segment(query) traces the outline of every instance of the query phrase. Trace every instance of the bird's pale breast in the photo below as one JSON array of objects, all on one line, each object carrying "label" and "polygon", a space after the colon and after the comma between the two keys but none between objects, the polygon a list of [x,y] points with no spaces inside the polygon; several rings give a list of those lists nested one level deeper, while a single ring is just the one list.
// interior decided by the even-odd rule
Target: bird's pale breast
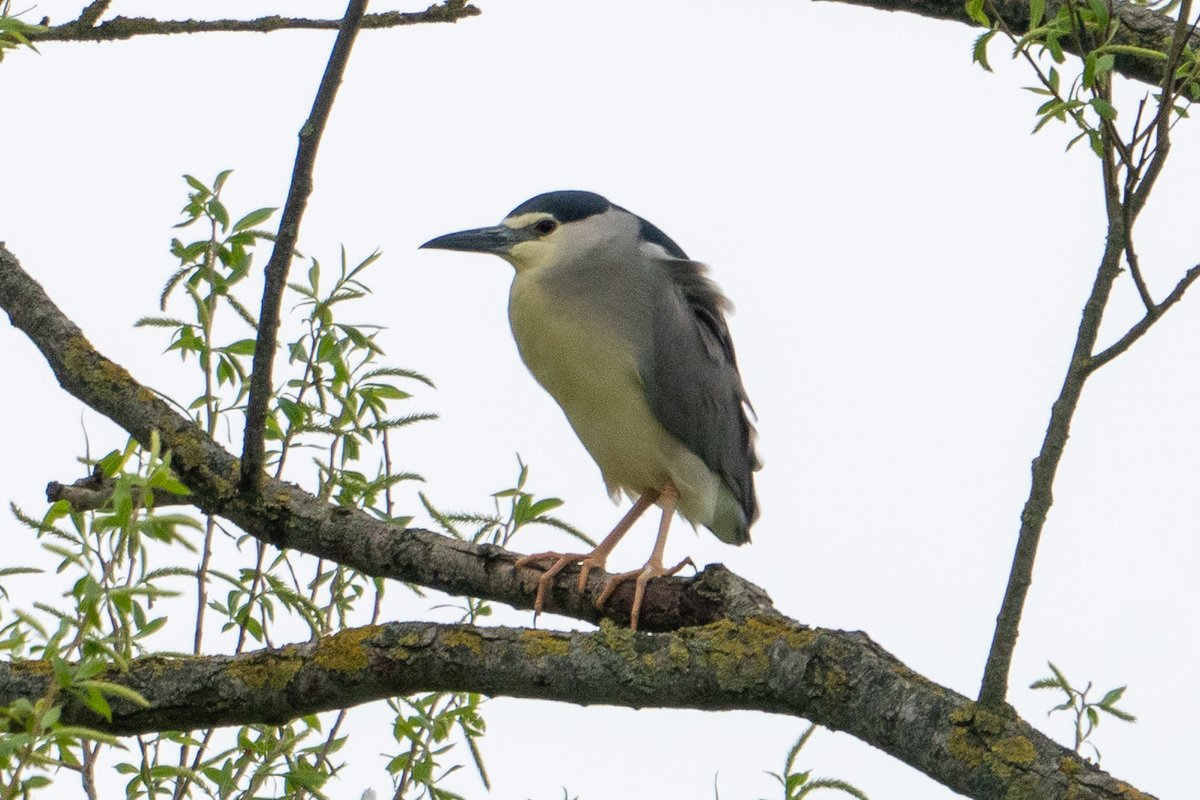
[{"label": "bird's pale breast", "polygon": [[588,305],[588,298],[564,297],[546,289],[537,276],[517,275],[510,296],[510,323],[522,358],[541,385],[556,399],[585,447],[599,466],[611,493],[623,488],[638,494],[650,489],[661,489],[669,479],[680,491],[680,509],[694,522],[707,523],[711,518],[716,500],[716,478],[703,462],[663,428],[648,406],[634,348],[616,335],[603,309]]}]

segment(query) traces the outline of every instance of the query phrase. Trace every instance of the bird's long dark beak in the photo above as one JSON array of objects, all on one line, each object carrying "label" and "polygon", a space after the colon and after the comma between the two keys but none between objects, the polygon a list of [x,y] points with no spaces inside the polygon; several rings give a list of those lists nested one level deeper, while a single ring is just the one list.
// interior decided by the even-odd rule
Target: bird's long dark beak
[{"label": "bird's long dark beak", "polygon": [[421,244],[420,249],[441,249],[495,254],[502,255],[522,239],[517,232],[503,225],[467,230],[442,235]]}]

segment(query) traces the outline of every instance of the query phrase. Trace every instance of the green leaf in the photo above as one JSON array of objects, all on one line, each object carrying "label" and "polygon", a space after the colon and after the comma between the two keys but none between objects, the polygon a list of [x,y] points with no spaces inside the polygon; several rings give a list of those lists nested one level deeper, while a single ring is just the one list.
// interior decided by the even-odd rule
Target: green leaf
[{"label": "green leaf", "polygon": [[1108,44],[1102,50],[1107,53],[1116,53],[1130,55],[1135,57],[1160,61],[1166,61],[1168,57],[1167,53],[1156,50],[1128,45]]},{"label": "green leaf", "polygon": [[143,708],[148,708],[151,704],[138,692],[124,685],[102,680],[89,680],[79,682],[79,686],[89,690],[102,692],[106,695],[120,698]]},{"label": "green leaf", "polygon": [[[1065,62],[1065,57],[1064,52],[1056,36],[1048,36],[1045,43],[1048,50],[1050,51],[1052,59],[1057,63],[1061,64]],[[1064,8],[1068,7],[1064,4]]]},{"label": "green leaf", "polygon": [[236,233],[256,226],[264,222],[272,216],[277,209],[272,207],[264,207],[251,212],[239,219],[233,226],[233,231]]},{"label": "green leaf", "polygon": [[980,35],[976,40],[974,44],[972,58],[972,63],[979,63],[982,68],[989,72],[993,71],[987,59],[987,47],[991,40],[998,32],[995,28]]},{"label": "green leaf", "polygon": [[1094,23],[1097,29],[1101,31],[1106,30],[1110,19],[1108,6],[1104,0],[1088,0],[1088,4],[1091,11],[1094,16]]},{"label": "green leaf", "polygon": [[1117,112],[1115,108],[1106,100],[1100,97],[1093,97],[1090,104],[1095,110],[1099,116],[1106,120],[1110,121],[1116,118]]},{"label": "green leaf", "polygon": [[532,505],[529,509],[529,513],[530,517],[537,517],[563,505],[563,501],[557,498],[545,498]]},{"label": "green leaf", "polygon": [[1103,711],[1117,718],[1127,722],[1136,722],[1136,718],[1134,715],[1119,709],[1108,707],[1101,707]]},{"label": "green leaf", "polygon": [[207,213],[221,226],[222,230],[227,230],[229,226],[229,217],[228,212],[224,205],[214,197],[207,204]]},{"label": "green leaf", "polygon": [[255,351],[255,340],[254,338],[240,340],[220,348],[222,352],[228,353],[233,355],[252,356]]},{"label": "green leaf", "polygon": [[41,724],[43,730],[47,730],[53,728],[58,722],[61,716],[62,709],[62,705],[55,705],[48,710],[42,715]]},{"label": "green leaf", "polygon": [[277,403],[289,421],[292,427],[300,427],[304,425],[307,419],[308,413],[307,409],[303,406],[287,398],[279,397]]},{"label": "green leaf", "polygon": [[1045,0],[1030,0],[1030,17],[1029,30],[1031,31],[1039,26],[1044,17],[1045,7]]},{"label": "green leaf", "polygon": [[206,186],[193,176],[184,174],[183,177],[188,184],[196,191],[206,196],[211,195],[211,191]]},{"label": "green leaf", "polygon": [[110,723],[112,720],[112,713],[110,705],[100,692],[94,690],[81,693],[81,698],[86,706]]},{"label": "green leaf", "polygon": [[971,19],[978,24],[985,27],[991,27],[991,22],[984,11],[984,0],[967,0],[965,7],[966,12]]}]

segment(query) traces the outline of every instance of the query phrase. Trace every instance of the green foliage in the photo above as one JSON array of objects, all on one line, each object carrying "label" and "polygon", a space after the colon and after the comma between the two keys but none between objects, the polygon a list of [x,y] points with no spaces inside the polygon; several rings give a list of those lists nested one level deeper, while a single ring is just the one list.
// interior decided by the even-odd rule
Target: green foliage
[{"label": "green foliage", "polygon": [[800,800],[818,789],[832,789],[862,800],[869,800],[865,794],[847,782],[839,779],[831,778],[813,778],[810,770],[797,771],[795,762],[801,750],[817,729],[816,724],[810,724],[788,751],[782,773],[769,773],[781,786],[783,793],[782,800]]},{"label": "green foliage", "polygon": [[[113,702],[143,704],[144,700],[110,679],[134,658],[159,651],[186,635],[195,654],[215,638],[230,653],[379,621],[386,582],[300,553],[269,551],[261,542],[187,506],[188,490],[171,471],[171,459],[154,436],[148,449],[132,441],[98,458],[83,458],[93,484],[112,491],[103,507],[84,513],[59,500],[39,519],[13,511],[36,535],[67,588],[59,603],[41,592],[31,609],[0,608],[0,646],[12,660],[42,659],[57,678],[45,697],[23,699],[0,711],[0,800],[26,795],[49,784],[58,770],[90,775],[102,756],[125,781],[126,797],[321,797],[342,766],[336,759],[347,740],[346,712],[309,716],[284,725],[249,725],[236,730],[138,736],[136,748],[124,750],[112,736],[58,723],[64,697],[76,698],[103,720],[111,718]],[[395,489],[421,477],[393,463],[392,439],[413,423],[434,419],[434,414],[405,411],[416,387],[433,386],[423,374],[388,364],[377,340],[381,327],[347,317],[370,291],[366,278],[380,253],[355,261],[343,250],[334,271],[309,257],[301,279],[288,284],[293,314],[280,331],[287,354],[267,422],[268,465],[277,478],[307,479],[321,498],[403,526],[412,518],[397,511]],[[253,293],[255,248],[275,235],[259,228],[275,214],[270,207],[234,214],[226,199],[230,170],[208,183],[186,175],[187,197],[177,229],[200,233],[171,239],[170,252],[177,262],[160,295],[160,313],[135,324],[167,333],[166,353],[177,353],[198,387],[180,406],[210,436],[239,441],[258,324],[246,301]],[[397,749],[385,766],[395,782],[395,797],[455,798],[443,780],[470,762],[485,787],[489,784],[478,742],[486,732],[481,695],[437,692],[391,700]],[[578,531],[550,514],[562,501],[537,497],[527,488],[528,468],[520,463],[516,485],[494,494],[490,513],[443,513],[422,495],[427,511],[451,536],[505,546],[527,525],[545,525],[585,540]],[[492,613],[488,603],[468,598],[454,608],[458,621],[472,623]],[[12,566],[0,570],[0,602],[9,602],[9,585],[37,569]],[[182,595],[194,600],[192,615],[178,613]]]},{"label": "green foliage", "polygon": [[37,53],[38,51],[29,38],[47,29],[43,26],[26,23],[11,14],[11,0],[4,0],[0,5],[0,61],[2,61],[7,52],[21,47],[25,47]]},{"label": "green foliage", "polygon": [[[395,713],[393,736],[402,749],[390,758],[387,767],[396,784],[395,798],[428,798],[432,800],[455,800],[460,797],[439,787],[438,782],[461,768],[461,764],[445,765],[445,758],[451,749],[450,737],[456,735],[465,746],[480,780],[485,787],[491,788],[477,743],[486,728],[481,712],[482,696],[472,693],[440,693],[412,698],[396,698],[388,702]],[[582,533],[548,513],[563,504],[556,498],[538,499],[527,490],[528,468],[518,457],[519,472],[515,486],[493,494],[494,508],[491,513],[445,512],[438,510],[424,494],[421,499],[431,517],[450,536],[477,544],[486,543],[508,548],[517,534],[527,525],[550,526],[586,542],[591,542]],[[457,622],[473,624],[493,613],[490,603],[474,598],[464,598],[462,604],[449,606],[459,612]]]},{"label": "green foliage", "polygon": [[1093,687],[1090,680],[1082,690],[1075,688],[1057,666],[1048,661],[1051,674],[1032,683],[1029,688],[1061,691],[1065,700],[1048,711],[1048,716],[1057,711],[1070,712],[1074,717],[1074,752],[1082,754],[1083,745],[1087,745],[1095,755],[1095,759],[1098,764],[1102,754],[1090,738],[1101,721],[1101,712],[1126,722],[1136,722],[1136,716],[1116,707],[1127,687],[1123,686],[1108,690],[1099,701],[1090,701],[1087,696]]},{"label": "green foliage", "polygon": [[[1057,6],[1052,17],[1046,18],[1046,0],[1029,0],[1029,29],[1021,36],[1010,30],[988,0],[967,0],[965,10],[973,21],[988,29],[976,39],[971,60],[989,72],[988,47],[997,34],[1004,33],[1013,44],[1012,57],[1026,59],[1038,77],[1038,85],[1025,88],[1044,99],[1036,110],[1035,134],[1052,122],[1070,123],[1078,132],[1068,141],[1067,150],[1084,139],[1097,156],[1104,157],[1106,152],[1105,138],[1116,139],[1113,123],[1118,119],[1118,109],[1113,105],[1112,86],[1118,56],[1168,61],[1167,42],[1162,50],[1118,44],[1119,21],[1109,0],[1070,0]],[[1175,76],[1183,95],[1194,98],[1200,96],[1200,63],[1191,49],[1185,46],[1175,70]],[[1061,72],[1068,59],[1064,46],[1068,43],[1081,54],[1079,72],[1064,84]],[[1148,138],[1152,118],[1146,129],[1138,130],[1136,121],[1129,150],[1140,140]],[[1187,105],[1172,105],[1169,110],[1180,117],[1187,116]]]}]

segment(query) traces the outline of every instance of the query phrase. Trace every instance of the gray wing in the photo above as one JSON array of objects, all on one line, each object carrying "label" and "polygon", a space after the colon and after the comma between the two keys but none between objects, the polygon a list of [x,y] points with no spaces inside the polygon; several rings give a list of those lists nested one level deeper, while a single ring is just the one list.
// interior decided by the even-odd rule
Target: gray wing
[{"label": "gray wing", "polygon": [[746,412],[752,411],[738,372],[735,353],[723,313],[730,305],[713,282],[706,278],[703,264],[684,259],[662,259],[657,265],[668,273],[674,296],[656,308],[653,326],[654,351],[643,376],[651,408],[659,422],[723,479],[744,513],[745,523],[736,543],[749,540],[745,528],[756,519],[758,511],[752,475],[758,464],[754,446],[755,430]]}]

